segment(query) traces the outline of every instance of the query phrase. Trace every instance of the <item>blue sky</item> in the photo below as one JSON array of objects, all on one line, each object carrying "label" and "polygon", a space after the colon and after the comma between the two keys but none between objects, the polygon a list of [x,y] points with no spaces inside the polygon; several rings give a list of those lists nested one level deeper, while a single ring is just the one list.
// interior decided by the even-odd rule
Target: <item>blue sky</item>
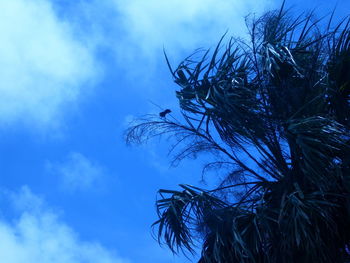
[{"label": "blue sky", "polygon": [[[175,168],[169,168],[169,159],[166,155],[167,143],[156,140],[140,147],[127,147],[123,140],[123,134],[131,118],[147,113],[156,113],[160,110],[149,101],[154,102],[165,108],[178,109],[174,94],[175,88],[163,57],[163,46],[167,51],[170,59],[175,64],[198,47],[212,47],[227,29],[230,35],[244,36],[246,32],[243,16],[251,12],[260,13],[267,9],[280,6],[280,1],[270,0],[81,0],[0,0],[0,171],[0,254],[4,262],[11,263],[28,262],[59,263],[139,263],[188,262],[184,257],[175,257],[167,250],[159,247],[151,236],[150,224],[156,219],[154,204],[156,192],[159,188],[175,188],[178,183],[199,183],[201,161],[188,160]],[[295,11],[316,8],[322,14],[329,13],[338,1],[338,16],[346,15],[350,5],[347,1],[319,0],[291,0],[286,3],[295,6]]]}]

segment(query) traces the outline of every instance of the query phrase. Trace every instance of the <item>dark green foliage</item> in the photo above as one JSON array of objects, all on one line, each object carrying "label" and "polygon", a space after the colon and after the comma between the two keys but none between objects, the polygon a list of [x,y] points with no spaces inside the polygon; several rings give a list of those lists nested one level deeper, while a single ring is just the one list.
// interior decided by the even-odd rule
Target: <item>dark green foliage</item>
[{"label": "dark green foliage", "polygon": [[186,251],[193,252],[193,247],[198,243],[202,245],[201,263],[254,262],[258,263],[329,262],[340,263],[349,262],[350,228],[350,131],[350,36],[349,19],[332,27],[332,16],[327,24],[324,19],[316,20],[313,14],[293,18],[283,7],[279,10],[269,12],[257,19],[247,17],[247,24],[250,35],[250,41],[232,38],[225,46],[222,38],[213,52],[196,53],[186,59],[174,70],[168,64],[175,81],[181,88],[176,92],[184,122],[171,117],[160,119],[155,116],[146,116],[128,129],[127,142],[141,142],[151,137],[166,134],[175,139],[175,163],[187,157],[194,157],[201,152],[212,152],[218,161],[207,165],[218,168],[225,166],[232,170],[216,189],[206,190],[187,185],[180,185],[181,191],[160,190],[157,205],[159,220],[153,224],[158,232],[159,241],[163,240],[173,252]]}]

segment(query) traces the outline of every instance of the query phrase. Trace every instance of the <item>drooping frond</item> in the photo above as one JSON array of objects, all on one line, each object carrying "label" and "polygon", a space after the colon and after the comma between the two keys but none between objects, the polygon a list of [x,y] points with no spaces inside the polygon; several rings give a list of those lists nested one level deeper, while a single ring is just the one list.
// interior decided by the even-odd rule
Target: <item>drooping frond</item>
[{"label": "drooping frond", "polygon": [[173,144],[170,150],[173,154],[175,164],[185,158],[194,157],[203,152],[214,154],[216,160],[204,168],[215,167],[219,169],[226,164],[225,177],[214,189],[206,190],[182,184],[180,191],[160,190],[157,205],[159,219],[154,225],[158,232],[158,241],[163,241],[174,252],[181,250],[193,251],[194,244],[202,243],[201,263],[253,262],[260,263],[327,262],[344,263],[349,261],[350,231],[348,226],[350,221],[350,51],[350,19],[345,19],[336,25],[331,24],[334,12],[325,27],[324,18],[318,19],[311,13],[294,18],[283,4],[282,9],[268,12],[258,18],[249,15],[246,20],[250,37],[248,41],[231,37],[225,44],[226,35],[222,37],[214,50],[199,50],[182,61],[175,69],[166,55],[166,61],[176,84],[179,88],[176,93],[180,108],[180,121],[173,117],[160,119],[156,116],[147,116],[140,119],[129,128],[126,139],[130,143],[140,143],[157,136],[167,135]]}]

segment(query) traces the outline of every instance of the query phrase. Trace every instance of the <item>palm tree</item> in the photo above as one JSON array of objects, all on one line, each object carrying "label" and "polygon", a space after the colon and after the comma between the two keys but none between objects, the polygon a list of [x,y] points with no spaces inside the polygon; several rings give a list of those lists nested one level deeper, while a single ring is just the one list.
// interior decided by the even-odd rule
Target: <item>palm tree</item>
[{"label": "palm tree", "polygon": [[205,152],[213,153],[216,161],[205,166],[230,169],[228,174],[215,189],[206,189],[184,184],[180,185],[181,190],[159,190],[159,198],[156,203],[159,219],[154,224],[159,241],[164,243],[175,253],[188,251],[193,253],[195,246],[202,245],[200,263],[254,262],[258,263],[321,262],[348,262],[350,239],[350,131],[350,96],[350,38],[349,19],[333,25],[333,13],[328,20],[318,19],[311,13],[294,18],[282,5],[282,9],[268,12],[257,19],[249,15],[246,19],[250,37],[249,41],[232,37],[225,46],[222,37],[214,51],[199,51],[184,59],[174,71],[166,57],[170,71],[179,87],[176,95],[179,101],[182,119],[148,115],[141,118],[128,129],[126,138],[128,143],[140,143],[155,136],[168,135],[175,139],[171,151],[177,150],[174,156],[174,162]]}]

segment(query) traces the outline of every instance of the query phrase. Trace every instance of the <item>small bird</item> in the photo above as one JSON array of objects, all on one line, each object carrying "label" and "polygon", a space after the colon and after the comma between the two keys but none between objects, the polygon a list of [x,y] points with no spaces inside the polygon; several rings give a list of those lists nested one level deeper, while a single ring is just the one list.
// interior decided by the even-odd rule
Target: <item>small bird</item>
[{"label": "small bird", "polygon": [[159,116],[163,118],[166,117],[167,114],[171,112],[171,110],[169,109],[167,109],[159,113]]}]

